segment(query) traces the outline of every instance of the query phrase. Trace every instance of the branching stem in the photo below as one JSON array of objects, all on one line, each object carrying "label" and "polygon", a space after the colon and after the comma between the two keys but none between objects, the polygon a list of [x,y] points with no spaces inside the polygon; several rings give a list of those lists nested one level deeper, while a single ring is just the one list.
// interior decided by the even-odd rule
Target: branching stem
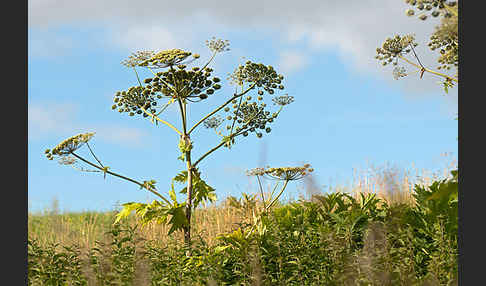
[{"label": "branching stem", "polygon": [[290,180],[285,180],[284,184],[280,192],[279,193],[272,201],[268,206],[268,208],[271,208],[276,201],[278,200],[285,189],[289,181]]},{"label": "branching stem", "polygon": [[400,55],[398,57],[403,60],[412,65],[420,69],[431,73],[445,78],[452,81],[458,82],[459,81],[455,78],[442,73],[437,72],[427,68],[421,66],[414,63],[410,61],[406,58]]},{"label": "branching stem", "polygon": [[188,132],[188,134],[192,134],[191,133],[194,129],[208,118],[216,113],[234,100],[244,95],[252,89],[256,84],[252,84],[249,88],[240,94],[236,94],[231,98],[219,107],[214,110],[210,113],[208,114],[204,117],[191,128]]},{"label": "branching stem", "polygon": [[129,181],[138,185],[142,188],[144,188],[151,192],[162,199],[163,200],[170,205],[172,205],[169,200],[168,200],[163,196],[154,190],[150,188],[147,188],[146,185],[135,180],[116,173],[110,171],[105,169],[104,167],[101,167],[85,159],[78,155],[73,152],[71,152],[71,154],[80,160],[104,172],[119,178]]},{"label": "branching stem", "polygon": [[150,113],[145,109],[141,106],[139,106],[140,109],[149,116],[151,116],[153,120],[154,119],[165,124],[171,128],[175,131],[180,135],[182,135],[182,133],[175,127],[171,124]]}]

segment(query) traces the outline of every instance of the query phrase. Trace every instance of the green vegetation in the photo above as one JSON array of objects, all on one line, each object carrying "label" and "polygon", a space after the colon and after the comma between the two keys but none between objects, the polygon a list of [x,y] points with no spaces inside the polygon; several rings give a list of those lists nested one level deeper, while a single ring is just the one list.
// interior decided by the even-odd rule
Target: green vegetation
[{"label": "green vegetation", "polygon": [[[188,69],[187,65],[198,59],[199,55],[177,49],[162,51],[138,51],[121,64],[134,69],[139,85],[115,93],[113,110],[148,119],[154,124],[165,124],[179,135],[180,160],[185,163],[185,169],[174,177],[167,197],[157,191],[155,180],[138,181],[115,172],[101,162],[88,143],[95,133],[76,134],[44,152],[49,160],[58,157],[59,163],[83,171],[107,174],[129,181],[150,192],[160,199],[147,203],[132,202],[123,204],[122,210],[108,213],[94,213],[29,215],[28,266],[29,285],[457,285],[458,171],[454,170],[449,177],[426,184],[414,184],[411,196],[382,197],[362,189],[354,190],[355,196],[341,191],[313,195],[308,198],[284,204],[279,200],[289,182],[307,177],[313,170],[308,163],[300,167],[256,168],[247,173],[258,178],[259,194],[243,194],[242,198],[229,197],[221,206],[204,206],[216,200],[215,190],[203,180],[198,164],[221,147],[231,148],[238,136],[246,137],[252,132],[259,138],[272,130],[269,126],[284,107],[295,100],[291,95],[275,95],[271,99],[279,109],[272,113],[262,100],[283,89],[282,76],[270,66],[249,61],[237,67],[227,80],[237,86],[233,95],[190,127],[189,122],[188,104],[205,101],[221,88],[220,79],[212,76],[213,70],[208,66],[217,54],[228,50],[228,42],[214,38],[206,43],[213,54],[205,64]],[[457,9],[455,1],[446,3],[442,0],[406,0],[408,4],[430,12],[433,17],[444,16],[431,39],[430,48],[440,50],[439,69],[447,70],[458,65]],[[420,73],[428,72],[442,77],[445,91],[459,81],[457,77],[435,71],[423,66],[414,50],[417,45],[412,35],[396,36],[386,40],[375,56],[385,65],[402,60],[417,68]],[[196,160],[192,160],[193,143],[190,134],[200,125],[215,130],[221,141]],[[180,129],[159,117],[170,104],[177,104],[180,115]],[[265,194],[261,184],[262,177],[278,180],[272,191]],[[141,81],[136,67],[148,69],[154,75]],[[76,152],[85,145],[96,162],[90,161]],[[404,67],[395,67],[394,75],[397,79],[406,75]],[[76,166],[80,161],[96,169],[91,170]],[[177,193],[185,195],[185,202],[178,202]],[[405,57],[413,52],[417,64]],[[429,16],[422,14],[418,19],[425,20]],[[177,183],[185,186],[176,192]],[[414,15],[414,10],[407,10],[407,15]],[[225,119],[228,125],[219,129]],[[157,73],[152,69],[168,69]],[[248,94],[253,91],[258,93],[253,97]],[[217,112],[227,112],[222,118]]]},{"label": "green vegetation", "polygon": [[[163,227],[152,222],[142,229],[137,227],[141,217],[132,216],[116,225],[108,222],[115,219],[116,213],[58,214],[31,215],[29,219],[29,285],[148,285],[457,285],[457,172],[453,171],[451,176],[442,180],[436,180],[427,185],[415,184],[412,201],[391,202],[374,194],[359,193],[354,196],[348,193],[338,192],[314,195],[310,198],[284,204],[278,203],[266,212],[262,201],[255,195],[245,195],[240,200],[230,196],[223,205],[198,209],[193,216],[203,225],[195,229],[191,256],[187,256],[187,244],[181,244],[183,234],[167,236],[169,229],[165,227],[165,233],[150,237],[153,227]],[[48,219],[68,220],[78,226],[95,218],[97,222],[84,225],[92,230],[96,224],[105,233],[96,238],[94,243],[83,247],[78,244],[60,246],[46,240],[41,244],[36,237],[36,232]],[[209,236],[207,231],[221,224],[225,224],[226,230]],[[225,216],[227,221],[216,221]],[[69,229],[58,229],[60,233]]]}]

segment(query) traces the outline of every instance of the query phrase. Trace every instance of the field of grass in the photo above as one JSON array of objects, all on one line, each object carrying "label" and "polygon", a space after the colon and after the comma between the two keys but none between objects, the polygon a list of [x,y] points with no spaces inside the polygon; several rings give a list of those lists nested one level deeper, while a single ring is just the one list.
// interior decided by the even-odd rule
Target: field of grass
[{"label": "field of grass", "polygon": [[115,212],[58,213],[47,210],[42,213],[28,215],[28,233],[29,285],[457,285],[457,202],[432,195],[441,191],[433,182],[448,176],[448,170],[441,176],[423,175],[418,182],[410,173],[402,174],[388,169],[377,173],[373,177],[356,175],[351,186],[334,187],[331,192],[321,193],[310,177],[306,183],[306,195],[297,200],[279,204],[269,213],[256,220],[262,206],[257,195],[244,195],[240,198],[229,197],[223,203],[198,209],[194,214],[192,256],[187,256],[181,232],[167,237],[168,228],[163,225],[150,224],[144,228],[137,227],[137,220],[134,216],[114,226]]}]

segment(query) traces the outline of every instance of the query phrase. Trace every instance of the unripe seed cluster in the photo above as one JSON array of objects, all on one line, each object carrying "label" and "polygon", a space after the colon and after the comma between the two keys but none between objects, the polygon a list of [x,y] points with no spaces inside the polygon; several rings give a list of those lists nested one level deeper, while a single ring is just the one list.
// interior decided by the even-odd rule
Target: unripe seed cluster
[{"label": "unripe seed cluster", "polygon": [[186,70],[186,65],[178,65],[177,69],[171,68],[168,71],[158,72],[154,78],[146,78],[143,82],[144,86],[135,86],[131,87],[126,91],[116,93],[114,99],[114,104],[111,109],[118,109],[119,113],[126,112],[131,116],[137,114],[141,114],[145,117],[149,116],[143,110],[149,113],[156,113],[155,106],[157,106],[157,99],[166,98],[179,98],[194,102],[200,101],[208,98],[208,96],[214,94],[216,90],[221,89],[220,78],[216,77],[212,77],[212,69],[208,67],[201,71],[197,66],[190,70]]},{"label": "unripe seed cluster", "polygon": [[458,21],[457,17],[453,17],[449,18],[444,18],[441,23],[436,29],[434,33],[430,36],[430,41],[428,44],[431,50],[439,50],[440,55],[438,59],[439,64],[441,64],[437,69],[450,69],[451,65],[452,66],[458,67]]},{"label": "unripe seed cluster", "polygon": [[51,150],[49,149],[45,150],[45,154],[48,159],[53,160],[54,155],[61,156],[68,155],[75,151],[81,147],[86,143],[93,137],[95,133],[85,133],[76,135],[69,138],[63,141]]},{"label": "unripe seed cluster", "polygon": [[282,95],[284,96],[278,96],[273,98],[272,100],[276,105],[283,106],[287,105],[293,102],[295,97],[287,95]]},{"label": "unripe seed cluster", "polygon": [[266,134],[271,132],[271,128],[266,125],[272,123],[273,119],[277,117],[277,113],[270,114],[271,112],[265,110],[266,104],[262,102],[259,106],[256,102],[251,102],[243,101],[240,106],[233,111],[233,115],[229,115],[227,119],[230,120],[236,120],[240,125],[236,128],[236,132],[239,132],[246,136],[248,135],[248,131],[250,132],[254,132],[258,138],[262,138],[263,134],[257,130],[265,130]]},{"label": "unripe seed cluster", "polygon": [[193,61],[200,57],[196,53],[192,58],[188,59],[193,53],[185,51],[178,49],[172,49],[170,50],[165,50],[155,54],[155,55],[148,59],[141,62],[139,66],[145,67],[162,68],[179,65],[183,65]]},{"label": "unripe seed cluster", "polygon": [[217,39],[214,37],[213,36],[211,40],[206,40],[206,46],[212,51],[216,53],[218,52],[229,51],[230,49],[228,48],[229,44],[229,42],[230,41],[226,40]]},{"label": "unripe seed cluster", "polygon": [[269,168],[271,167],[263,168],[257,168],[246,171],[248,176],[264,176],[269,178],[278,180],[287,181],[298,180],[313,172],[314,170],[309,164],[305,164],[301,167],[285,167]]},{"label": "unripe seed cluster", "polygon": [[376,48],[377,55],[374,57],[378,60],[383,61],[382,64],[385,65],[395,60],[394,65],[396,65],[398,56],[402,56],[411,52],[410,45],[417,46],[418,44],[414,42],[414,35],[407,35],[403,36],[397,35],[395,37],[386,39],[381,48]]},{"label": "unripe seed cluster", "polygon": [[[445,6],[453,7],[457,5],[457,1],[451,1],[447,2],[444,0],[405,0],[406,3],[414,7],[418,10],[423,11],[419,16],[418,14],[418,19],[425,21],[431,16],[435,18],[442,14],[445,18],[449,18],[453,15],[446,8]],[[411,9],[407,9],[405,13],[407,16],[411,16],[415,15],[415,10]]]},{"label": "unripe seed cluster", "polygon": [[266,66],[260,63],[254,63],[250,61],[246,61],[245,65],[241,65],[237,67],[233,73],[229,75],[228,80],[233,84],[241,86],[245,83],[255,84],[259,95],[263,95],[264,91],[270,94],[274,94],[276,88],[277,89],[283,90],[284,86],[282,85],[283,75],[278,75],[272,66]]},{"label": "unripe seed cluster", "polygon": [[203,122],[204,126],[209,129],[215,129],[220,126],[224,119],[223,119],[218,115],[216,115],[207,119]]}]

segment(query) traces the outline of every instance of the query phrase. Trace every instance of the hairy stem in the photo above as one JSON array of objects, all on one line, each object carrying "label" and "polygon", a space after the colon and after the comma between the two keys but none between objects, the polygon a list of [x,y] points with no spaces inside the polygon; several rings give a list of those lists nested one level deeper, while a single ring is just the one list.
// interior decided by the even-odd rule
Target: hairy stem
[{"label": "hairy stem", "polygon": [[[191,227],[192,205],[192,198],[193,184],[191,158],[191,152],[189,151],[185,154],[186,158],[187,176],[187,188],[186,211],[186,217],[188,224],[188,225],[184,227],[184,241],[187,246],[190,246],[191,240]],[[186,254],[190,255],[190,251]]]}]

